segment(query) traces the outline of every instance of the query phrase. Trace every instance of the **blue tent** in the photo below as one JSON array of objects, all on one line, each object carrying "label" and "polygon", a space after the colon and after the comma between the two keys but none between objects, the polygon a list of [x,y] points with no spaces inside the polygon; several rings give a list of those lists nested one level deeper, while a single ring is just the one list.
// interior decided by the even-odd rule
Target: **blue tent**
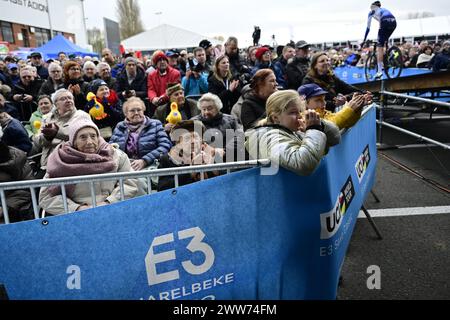
[{"label": "blue tent", "polygon": [[73,54],[83,57],[88,55],[89,56],[94,56],[98,57],[99,55],[93,52],[90,52],[86,49],[82,48],[75,44],[70,41],[61,35],[57,35],[51,40],[42,46],[37,48],[32,51],[41,53],[45,61],[46,60],[52,58],[54,59],[58,57],[58,52],[64,52],[68,55]]}]

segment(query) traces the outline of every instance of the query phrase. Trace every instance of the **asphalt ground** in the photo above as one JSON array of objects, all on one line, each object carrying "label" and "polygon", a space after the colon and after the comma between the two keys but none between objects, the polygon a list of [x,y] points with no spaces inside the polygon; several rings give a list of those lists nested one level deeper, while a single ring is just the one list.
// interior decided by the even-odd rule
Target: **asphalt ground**
[{"label": "asphalt ground", "polygon": [[[380,200],[378,204],[370,194],[366,200],[365,207],[370,210],[425,207],[418,209],[403,210],[401,216],[382,216],[373,218],[384,239],[379,241],[367,218],[358,219],[341,273],[342,280],[338,293],[338,300],[414,300],[419,299],[450,300],[450,192],[450,151],[437,147],[422,147],[423,143],[416,139],[397,132],[389,128],[382,128],[382,144],[379,150],[376,182],[373,190]],[[450,120],[437,122],[423,121],[410,121],[404,122],[394,119],[394,123],[404,128],[444,143],[450,143]],[[369,289],[367,284],[373,283],[371,266],[379,266],[380,276],[379,288]],[[436,214],[426,214],[430,207],[444,207],[448,208],[436,208]],[[414,211],[419,214],[409,215]]]}]

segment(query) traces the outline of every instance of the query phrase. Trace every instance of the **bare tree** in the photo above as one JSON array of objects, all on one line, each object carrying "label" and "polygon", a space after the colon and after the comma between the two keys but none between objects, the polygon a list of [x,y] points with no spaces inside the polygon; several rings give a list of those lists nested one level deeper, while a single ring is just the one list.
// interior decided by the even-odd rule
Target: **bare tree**
[{"label": "bare tree", "polygon": [[105,48],[105,43],[103,34],[101,30],[97,28],[94,27],[93,29],[88,29],[87,31],[88,39],[88,43],[93,46],[93,48],[94,52],[101,53],[102,49]]},{"label": "bare tree", "polygon": [[144,27],[143,26],[140,14],[140,8],[137,0],[117,0],[116,5],[116,12],[119,19],[120,31],[121,35],[121,39],[126,39],[144,31]]}]

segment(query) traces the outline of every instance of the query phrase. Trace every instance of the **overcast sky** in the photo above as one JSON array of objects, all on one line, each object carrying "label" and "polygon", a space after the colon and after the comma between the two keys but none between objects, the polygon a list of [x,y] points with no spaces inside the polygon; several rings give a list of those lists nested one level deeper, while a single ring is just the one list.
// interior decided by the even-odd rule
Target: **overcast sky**
[{"label": "overcast sky", "polygon": [[[292,39],[296,41],[302,39],[312,42],[317,38],[322,37],[327,32],[333,33],[337,30],[336,26],[354,25],[361,29],[366,20],[371,0],[339,0],[335,1],[323,0],[260,0],[256,1],[240,0],[215,1],[209,0],[174,0],[168,1],[138,0],[141,10],[142,20],[146,29],[150,29],[162,23],[166,23],[192,31],[209,37],[220,36],[226,38],[231,35],[237,36],[241,46],[248,46],[252,40],[251,35],[255,25],[259,25],[262,31],[260,43],[267,44],[271,43],[271,37],[274,33],[277,42],[283,44]],[[437,16],[450,15],[450,0],[381,0],[382,6],[388,8],[399,19],[405,18],[408,13],[421,12],[431,12]],[[116,14],[116,0],[85,0],[85,10],[88,29],[95,26],[103,29],[103,17],[118,21]],[[376,30],[377,26],[373,25],[372,30]],[[361,39],[365,30],[361,31]],[[158,11],[163,14],[157,15]]]}]

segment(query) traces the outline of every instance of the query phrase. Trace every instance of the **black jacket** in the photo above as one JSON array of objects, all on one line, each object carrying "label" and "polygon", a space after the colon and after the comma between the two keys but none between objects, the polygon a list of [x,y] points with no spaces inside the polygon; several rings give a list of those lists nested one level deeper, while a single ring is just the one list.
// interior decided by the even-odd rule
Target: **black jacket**
[{"label": "black jacket", "polygon": [[116,86],[115,89],[118,95],[121,100],[125,100],[122,93],[127,90],[136,90],[136,96],[143,100],[147,98],[147,77],[145,73],[141,68],[137,68],[137,73],[136,77],[131,84],[129,84],[127,74],[124,68],[117,78]]},{"label": "black jacket", "polygon": [[[175,187],[175,181],[173,176],[162,176],[159,177],[157,189],[159,191],[170,189]],[[183,167],[186,165],[178,165],[174,163],[168,154],[160,156],[158,169]],[[196,182],[192,177],[191,174],[183,174],[178,176],[179,186],[181,186]]]},{"label": "black jacket", "polygon": [[[53,80],[50,78],[48,78],[42,85],[39,92],[39,96],[42,95],[52,95],[56,90],[55,91]],[[64,84],[62,83],[58,85],[57,89],[59,89],[64,88]]]},{"label": "black jacket", "polygon": [[291,63],[287,64],[286,68],[287,82],[287,88],[290,89],[297,90],[302,84],[303,79],[306,75],[309,69],[310,64],[310,60],[307,58],[303,58],[295,57]]},{"label": "black jacket", "polygon": [[245,131],[255,126],[257,121],[263,119],[266,115],[265,108],[266,110],[266,100],[262,99],[252,92],[245,96],[242,104],[241,119]]},{"label": "black jacket", "polygon": [[80,94],[76,95],[74,95],[75,103],[76,108],[80,110],[84,110],[85,107],[87,102],[86,98],[89,91],[89,83],[85,82],[83,78],[80,78],[76,80],[70,80],[64,83],[64,88],[68,89],[68,88],[70,84],[75,85],[77,84],[80,85]]},{"label": "black jacket", "polygon": [[[38,99],[40,89],[42,85],[42,80],[36,79],[29,84],[31,85],[25,86],[21,81],[16,85],[12,89],[10,95],[10,99],[14,104],[19,112],[19,120],[24,121],[28,121],[32,113],[37,110],[37,97]],[[34,99],[30,102],[18,102],[13,99],[14,95],[21,95],[23,94],[31,95]]]},{"label": "black jacket", "polygon": [[216,78],[213,74],[208,79],[208,92],[215,94],[219,97],[222,102],[223,106],[221,112],[228,114],[230,114],[232,108],[239,98],[240,97],[241,87],[240,85],[232,92],[226,88],[225,83]]},{"label": "black jacket", "polygon": [[[325,97],[326,103],[326,109],[332,112],[336,111],[335,110],[336,106],[333,100],[338,94],[348,95],[355,92],[362,92],[361,90],[341,80],[337,76],[333,75],[333,82],[330,82],[323,79],[327,83],[328,87],[325,87],[319,83],[316,83],[313,78],[308,75],[303,79],[303,84],[315,83],[323,89],[328,92]],[[350,101],[350,96],[346,98]]]}]

